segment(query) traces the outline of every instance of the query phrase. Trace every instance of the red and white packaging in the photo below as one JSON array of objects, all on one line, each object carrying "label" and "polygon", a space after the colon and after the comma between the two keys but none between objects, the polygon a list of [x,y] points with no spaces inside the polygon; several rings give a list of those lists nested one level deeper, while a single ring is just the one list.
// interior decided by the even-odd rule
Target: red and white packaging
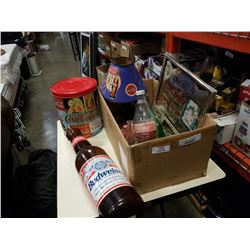
[{"label": "red and white packaging", "polygon": [[240,110],[239,116],[235,130],[233,138],[233,146],[237,147],[239,150],[240,151],[249,157],[250,157],[250,99],[247,103],[245,102],[242,103]]},{"label": "red and white packaging", "polygon": [[237,108],[239,112],[240,107],[242,103],[242,102],[246,102],[246,101],[250,100],[250,79],[246,79],[240,86],[240,91],[238,99],[238,103]]}]

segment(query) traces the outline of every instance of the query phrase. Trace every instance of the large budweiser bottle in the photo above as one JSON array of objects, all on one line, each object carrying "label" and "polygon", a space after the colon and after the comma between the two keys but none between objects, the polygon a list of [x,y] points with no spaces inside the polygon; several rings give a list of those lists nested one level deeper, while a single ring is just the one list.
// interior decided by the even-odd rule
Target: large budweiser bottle
[{"label": "large budweiser bottle", "polygon": [[136,215],[140,215],[144,206],[144,202],[140,196],[128,181],[120,169],[116,165],[102,148],[90,144],[81,134],[80,130],[78,129],[68,127],[66,131],[66,136],[71,142],[77,154],[75,164],[78,171],[79,172],[84,184],[98,209],[100,214],[104,217],[130,217]]}]

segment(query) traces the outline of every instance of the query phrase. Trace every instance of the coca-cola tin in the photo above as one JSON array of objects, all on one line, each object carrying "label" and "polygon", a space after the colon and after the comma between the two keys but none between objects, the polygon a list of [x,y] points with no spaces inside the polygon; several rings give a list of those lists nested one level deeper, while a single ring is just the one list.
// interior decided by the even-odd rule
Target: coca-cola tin
[{"label": "coca-cola tin", "polygon": [[84,136],[87,138],[95,135],[99,133],[102,129],[103,125],[100,113],[97,91],[97,82],[94,78],[85,77],[83,78],[69,78],[59,81],[55,83],[51,86],[51,92],[55,102],[60,118],[62,125],[64,129],[68,126],[79,128]]}]

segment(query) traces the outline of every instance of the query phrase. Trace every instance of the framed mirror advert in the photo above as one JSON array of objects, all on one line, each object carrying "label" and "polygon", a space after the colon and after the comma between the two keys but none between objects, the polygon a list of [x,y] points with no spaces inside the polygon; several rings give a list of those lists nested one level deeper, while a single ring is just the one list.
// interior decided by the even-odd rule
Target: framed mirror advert
[{"label": "framed mirror advert", "polygon": [[177,62],[169,55],[165,54],[164,57],[165,57],[161,76],[159,92],[158,93],[157,100],[164,104],[164,108],[163,110],[164,114],[179,133],[198,128],[202,125],[206,114],[209,108],[213,101],[217,91],[213,88],[200,79],[194,74],[185,67]]}]

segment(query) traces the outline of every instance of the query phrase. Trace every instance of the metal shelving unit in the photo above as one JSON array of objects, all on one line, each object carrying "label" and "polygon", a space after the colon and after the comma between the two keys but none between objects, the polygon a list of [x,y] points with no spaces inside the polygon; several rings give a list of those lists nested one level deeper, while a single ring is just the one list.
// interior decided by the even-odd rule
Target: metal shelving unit
[{"label": "metal shelving unit", "polygon": [[181,39],[184,39],[205,44],[222,48],[239,52],[243,53],[250,54],[250,32],[165,32],[165,50],[170,53],[176,53],[180,50]]}]

